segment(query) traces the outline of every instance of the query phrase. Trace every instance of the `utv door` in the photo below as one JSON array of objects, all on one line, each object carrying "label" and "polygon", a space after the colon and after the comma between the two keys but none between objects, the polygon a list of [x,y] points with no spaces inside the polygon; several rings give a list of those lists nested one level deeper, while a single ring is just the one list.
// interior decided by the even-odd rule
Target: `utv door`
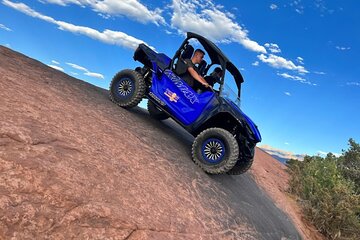
[{"label": "utv door", "polygon": [[192,123],[202,114],[204,110],[214,107],[216,99],[214,92],[209,91],[201,94],[197,94],[186,82],[169,70],[165,70],[159,77],[158,74],[153,74],[153,79],[152,84],[149,95],[156,101],[162,105],[172,116],[185,125],[188,125]]}]

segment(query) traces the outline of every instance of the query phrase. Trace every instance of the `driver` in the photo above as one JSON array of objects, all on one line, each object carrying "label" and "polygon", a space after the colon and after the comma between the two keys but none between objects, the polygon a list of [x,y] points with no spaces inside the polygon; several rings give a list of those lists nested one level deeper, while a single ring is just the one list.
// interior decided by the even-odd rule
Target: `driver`
[{"label": "driver", "polygon": [[184,61],[186,65],[187,70],[185,74],[181,76],[183,80],[185,80],[188,84],[190,86],[194,89],[195,84],[194,80],[198,81],[200,84],[207,88],[211,88],[211,87],[205,79],[198,73],[198,68],[194,65],[200,63],[204,57],[205,53],[204,51],[200,49],[196,49],[191,59],[185,59]]}]

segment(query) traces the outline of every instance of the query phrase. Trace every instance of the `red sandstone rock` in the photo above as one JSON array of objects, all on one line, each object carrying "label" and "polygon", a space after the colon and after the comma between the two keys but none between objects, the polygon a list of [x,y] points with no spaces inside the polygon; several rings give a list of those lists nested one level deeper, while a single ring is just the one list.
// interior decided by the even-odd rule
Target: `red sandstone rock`
[{"label": "red sandstone rock", "polygon": [[[265,197],[260,205],[255,202],[264,195],[255,187],[253,196],[243,190],[248,182],[253,182],[248,174],[239,177],[207,175],[191,161],[190,152],[191,136],[170,121],[163,123],[150,119],[146,112],[138,108],[130,111],[118,107],[109,101],[106,91],[76,79],[6,48],[0,46],[0,239],[33,239],[200,239],[283,239],[295,239],[296,233],[284,233],[291,224],[277,228],[279,219],[285,218],[278,211],[270,216],[262,216],[266,210],[277,211]],[[297,225],[301,224],[299,212],[293,212],[287,203],[289,199],[285,193],[287,176],[282,165],[261,151],[257,151],[252,173],[257,181],[284,211],[289,212]],[[261,233],[257,229],[265,229]]]},{"label": "red sandstone rock", "polygon": [[144,119],[140,116],[118,107],[110,102],[103,90],[50,68],[38,62],[4,48],[0,48],[0,234],[0,238],[33,239],[50,237],[54,239],[85,238],[144,239],[198,239],[232,239],[246,235],[255,240],[256,234],[248,225],[233,214],[230,206],[222,199],[223,191],[217,186],[206,183],[207,175],[197,168],[188,157],[188,149],[180,145],[171,135],[165,134],[166,129],[154,131],[150,118]]}]

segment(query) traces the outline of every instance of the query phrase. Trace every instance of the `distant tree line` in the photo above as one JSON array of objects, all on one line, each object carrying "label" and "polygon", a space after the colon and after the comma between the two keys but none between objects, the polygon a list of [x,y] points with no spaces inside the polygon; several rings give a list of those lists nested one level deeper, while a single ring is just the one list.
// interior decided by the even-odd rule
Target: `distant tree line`
[{"label": "distant tree line", "polygon": [[330,153],[324,158],[319,156],[306,156],[303,161],[291,160],[287,162],[288,167],[291,177],[288,191],[296,196],[302,207],[305,215],[315,226],[320,232],[330,239],[360,239],[360,145],[350,138],[348,150],[343,150],[342,156],[337,157]]}]

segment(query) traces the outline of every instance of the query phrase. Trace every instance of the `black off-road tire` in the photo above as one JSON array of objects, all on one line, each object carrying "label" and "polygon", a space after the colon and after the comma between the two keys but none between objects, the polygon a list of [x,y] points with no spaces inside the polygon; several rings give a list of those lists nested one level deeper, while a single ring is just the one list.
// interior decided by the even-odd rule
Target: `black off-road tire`
[{"label": "black off-road tire", "polygon": [[253,158],[247,159],[244,160],[244,159],[239,158],[235,165],[232,169],[227,172],[230,175],[239,175],[245,173],[251,167],[254,160]]},{"label": "black off-road tire", "polygon": [[164,112],[157,108],[155,104],[149,100],[147,106],[148,111],[151,117],[158,120],[164,120],[170,117]]},{"label": "black off-road tire", "polygon": [[192,158],[195,163],[206,172],[210,174],[220,174],[225,173],[232,169],[235,165],[237,161],[239,154],[239,148],[238,143],[233,135],[229,132],[224,129],[220,128],[209,128],[200,133],[195,139],[193,143],[192,150]]},{"label": "black off-road tire", "polygon": [[140,73],[136,71],[130,69],[126,69],[117,73],[113,78],[110,84],[110,98],[113,102],[122,107],[127,108],[131,108],[137,106],[145,95],[146,87],[145,81]]}]

